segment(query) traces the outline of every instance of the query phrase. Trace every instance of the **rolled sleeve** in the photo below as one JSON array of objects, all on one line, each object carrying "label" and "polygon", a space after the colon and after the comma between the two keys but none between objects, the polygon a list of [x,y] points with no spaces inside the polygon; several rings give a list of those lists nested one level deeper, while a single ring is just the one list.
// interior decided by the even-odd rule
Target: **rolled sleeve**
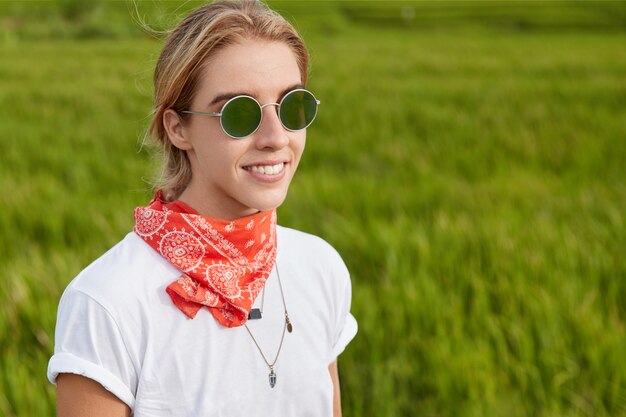
[{"label": "rolled sleeve", "polygon": [[339,295],[339,305],[337,309],[337,315],[335,318],[334,342],[331,351],[329,363],[334,362],[340,354],[344,351],[346,347],[356,335],[358,330],[358,325],[354,316],[350,312],[352,294],[350,276],[344,264],[344,275],[346,280],[343,291]]},{"label": "rolled sleeve", "polygon": [[[346,347],[356,335],[358,330],[358,325],[356,320],[353,315],[349,313],[345,320],[345,324],[337,339],[335,344],[332,349],[331,358],[335,359],[344,351]],[[332,363],[335,360],[331,360]]]},{"label": "rolled sleeve", "polygon": [[79,291],[67,289],[60,302],[55,333],[55,351],[48,365],[47,376],[50,382],[55,383],[58,375],[62,373],[68,373],[81,375],[97,382],[133,409],[138,375],[125,343],[119,326],[109,312],[94,299]]}]

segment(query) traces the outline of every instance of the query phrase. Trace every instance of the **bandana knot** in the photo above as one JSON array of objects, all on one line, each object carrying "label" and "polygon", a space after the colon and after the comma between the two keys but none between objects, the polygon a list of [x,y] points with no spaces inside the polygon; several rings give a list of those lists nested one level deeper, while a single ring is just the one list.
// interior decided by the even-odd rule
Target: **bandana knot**
[{"label": "bandana knot", "polygon": [[231,221],[202,216],[190,207],[179,201],[163,203],[161,191],[157,193],[147,207],[137,207],[134,211],[135,224],[134,232],[151,247],[183,273],[165,289],[175,306],[192,319],[203,306],[207,307],[219,323],[228,327],[236,327],[244,324],[254,301],[271,273],[276,257],[276,210],[265,211]]}]

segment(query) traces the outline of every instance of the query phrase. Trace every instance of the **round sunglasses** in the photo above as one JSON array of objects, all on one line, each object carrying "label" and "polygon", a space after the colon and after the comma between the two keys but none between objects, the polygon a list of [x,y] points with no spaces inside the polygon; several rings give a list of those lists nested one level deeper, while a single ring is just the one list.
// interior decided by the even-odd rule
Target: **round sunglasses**
[{"label": "round sunglasses", "polygon": [[279,103],[269,103],[261,105],[256,99],[247,95],[239,95],[228,100],[219,112],[201,112],[186,110],[181,113],[219,117],[222,130],[229,136],[236,139],[241,139],[253,134],[260,126],[263,116],[263,108],[270,106],[278,106],[278,116],[284,128],[290,131],[297,131],[307,128],[315,119],[320,102],[310,91],[303,89],[294,89],[286,94]]}]

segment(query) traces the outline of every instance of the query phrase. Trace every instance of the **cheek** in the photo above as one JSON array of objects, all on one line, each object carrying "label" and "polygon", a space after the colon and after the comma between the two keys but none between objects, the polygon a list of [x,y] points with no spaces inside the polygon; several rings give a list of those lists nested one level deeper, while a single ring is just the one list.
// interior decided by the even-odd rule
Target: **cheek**
[{"label": "cheek", "polygon": [[304,151],[305,146],[306,142],[306,132],[298,132],[298,135],[293,138],[292,139],[292,149],[295,156],[297,161],[299,161]]},{"label": "cheek", "polygon": [[219,139],[207,137],[205,146],[195,147],[199,173],[206,178],[221,181],[236,174],[236,169],[238,161],[237,155],[227,146],[219,146],[209,143],[214,140],[219,142]]},{"label": "cheek", "polygon": [[214,166],[220,166],[222,167],[233,164],[242,154],[246,152],[246,148],[244,144],[229,137],[219,128],[212,127],[207,128],[197,134],[194,138],[194,148],[201,159]]}]

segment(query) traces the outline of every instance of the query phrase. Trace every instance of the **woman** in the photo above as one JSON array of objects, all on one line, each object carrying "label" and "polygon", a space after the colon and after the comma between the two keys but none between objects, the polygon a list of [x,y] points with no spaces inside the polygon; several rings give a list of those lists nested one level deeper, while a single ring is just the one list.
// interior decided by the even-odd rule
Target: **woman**
[{"label": "woman", "polygon": [[306,88],[308,56],[303,43],[291,25],[257,1],[220,1],[195,10],[171,32],[155,69],[155,107],[151,133],[161,146],[165,155],[163,180],[152,202],[135,210],[135,230],[75,278],[64,293],[59,306],[55,339],[55,352],[49,363],[48,378],[57,385],[59,416],[179,416],[286,415],[328,416],[341,414],[336,358],[358,331],[350,311],[351,286],[348,273],[339,255],[320,238],[276,225],[276,208],[283,202],[305,146],[306,128],[314,120],[319,102]]}]

